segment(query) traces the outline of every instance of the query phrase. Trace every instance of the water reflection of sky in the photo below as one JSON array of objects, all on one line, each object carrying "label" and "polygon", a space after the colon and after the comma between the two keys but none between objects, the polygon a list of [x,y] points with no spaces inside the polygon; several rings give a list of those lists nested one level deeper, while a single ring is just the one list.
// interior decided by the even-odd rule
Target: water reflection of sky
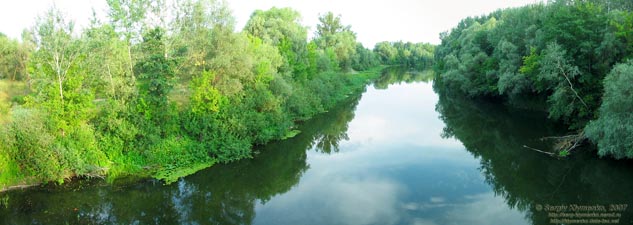
[{"label": "water reflection of sky", "polygon": [[444,125],[434,108],[438,98],[429,83],[391,85],[387,90],[379,90],[369,87],[356,109],[355,116],[349,125],[348,133],[349,139],[340,143],[340,152],[329,154],[310,151],[307,158],[310,168],[301,179],[300,183],[287,193],[278,196],[263,204],[257,204],[254,224],[477,224],[527,224],[522,213],[507,207],[502,197],[494,195],[478,169],[479,161],[466,151],[459,141],[439,137]]}]

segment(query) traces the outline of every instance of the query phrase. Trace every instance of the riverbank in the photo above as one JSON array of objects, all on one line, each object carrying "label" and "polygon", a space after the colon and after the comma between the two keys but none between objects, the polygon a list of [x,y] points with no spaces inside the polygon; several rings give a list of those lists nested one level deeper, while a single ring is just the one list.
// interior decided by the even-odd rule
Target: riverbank
[{"label": "riverbank", "polygon": [[[195,145],[194,141],[185,137],[166,140],[167,144],[159,145],[163,148],[172,152],[157,151],[150,149],[139,152],[155,152],[148,158],[138,159],[140,155],[122,152],[113,155],[111,149],[101,149],[106,155],[108,163],[98,168],[99,173],[95,175],[94,171],[82,174],[78,173],[66,174],[59,179],[51,180],[42,180],[32,177],[11,176],[11,174],[19,174],[19,165],[7,165],[10,160],[0,160],[5,163],[0,168],[7,168],[0,173],[0,192],[9,190],[36,186],[42,183],[54,182],[62,183],[66,180],[96,177],[104,178],[111,182],[117,179],[125,177],[135,177],[140,179],[153,178],[160,180],[168,184],[177,180],[181,177],[187,176],[218,163],[232,163],[230,162],[222,162],[214,157],[204,156],[200,159],[189,159],[183,162],[173,156],[191,156],[188,148]],[[338,88],[328,95],[331,99],[322,99],[323,102],[329,102],[323,105],[318,112],[304,114],[300,117],[293,119],[293,124],[285,130],[285,134],[269,141],[274,141],[292,137],[299,132],[293,128],[298,122],[307,120],[320,113],[326,112],[338,103],[344,100],[349,96],[363,90],[368,83],[379,77],[386,66],[377,66],[365,71],[348,73],[326,72],[325,77],[335,77],[340,83]],[[231,161],[252,157],[251,147],[248,148],[249,153]],[[260,145],[266,143],[256,143],[250,138],[247,146]],[[108,140],[95,140],[102,143]],[[182,155],[173,154],[181,151]],[[11,168],[16,171],[11,172]]]}]

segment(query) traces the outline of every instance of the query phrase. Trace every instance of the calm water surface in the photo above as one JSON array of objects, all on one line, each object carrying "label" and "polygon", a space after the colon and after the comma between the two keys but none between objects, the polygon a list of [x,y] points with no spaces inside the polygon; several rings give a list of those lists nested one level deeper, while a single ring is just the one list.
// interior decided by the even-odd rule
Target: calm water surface
[{"label": "calm water surface", "polygon": [[[550,124],[542,113],[508,109],[499,105],[436,94],[430,82],[423,81],[428,74],[394,69],[385,71],[385,75],[363,93],[352,97],[336,108],[301,125],[302,133],[294,138],[260,147],[254,158],[226,165],[218,165],[168,185],[153,181],[106,183],[102,181],[79,181],[60,186],[51,186],[14,191],[0,194],[0,224],[294,224],[550,224],[548,214],[536,206],[557,205],[633,204],[633,169],[630,162],[595,159],[591,153],[579,153],[568,159],[559,160],[525,149],[523,145],[546,149],[549,143],[540,142],[539,137],[561,134],[560,129]],[[628,209],[620,219],[621,224],[630,224],[632,211]]]}]

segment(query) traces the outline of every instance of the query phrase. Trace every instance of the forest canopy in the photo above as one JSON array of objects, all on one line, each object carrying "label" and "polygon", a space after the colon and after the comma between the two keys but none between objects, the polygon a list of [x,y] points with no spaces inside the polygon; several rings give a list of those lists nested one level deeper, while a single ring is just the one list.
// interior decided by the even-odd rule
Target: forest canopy
[{"label": "forest canopy", "polygon": [[626,109],[632,88],[630,84],[632,73],[630,60],[633,55],[633,5],[631,1],[607,0],[558,0],[550,2],[497,11],[485,16],[466,18],[450,31],[441,34],[442,44],[436,48],[435,55],[437,75],[434,83],[440,89],[473,97],[499,99],[517,107],[547,110],[550,118],[568,124],[569,130],[584,134],[598,145],[600,156],[612,156],[616,158],[633,157],[630,141],[633,114]]}]

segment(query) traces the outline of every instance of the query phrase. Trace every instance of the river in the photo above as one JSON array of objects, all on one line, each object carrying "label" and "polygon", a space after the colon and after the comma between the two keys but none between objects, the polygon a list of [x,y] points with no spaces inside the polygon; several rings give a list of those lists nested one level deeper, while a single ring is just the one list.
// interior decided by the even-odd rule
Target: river
[{"label": "river", "polygon": [[[621,206],[620,216],[611,215],[614,223],[628,224],[633,221],[632,212],[625,204],[633,203],[633,169],[631,162],[599,159],[590,152],[579,152],[566,159],[556,159],[523,147],[548,148],[552,143],[540,141],[542,137],[562,134],[560,127],[547,120],[544,113],[507,108],[499,104],[465,99],[447,94],[437,95],[427,73],[410,72],[402,69],[388,69],[380,79],[335,108],[300,125],[301,133],[293,138],[258,147],[254,158],[224,165],[217,165],[168,185],[154,180],[105,182],[100,180],[84,180],[0,193],[0,224],[311,224],[411,224],[420,225],[443,224],[550,224],[566,217],[550,213],[572,213],[571,209],[554,208],[560,206],[605,206],[609,211],[614,206]],[[595,212],[596,208],[589,208],[586,212]]]}]

